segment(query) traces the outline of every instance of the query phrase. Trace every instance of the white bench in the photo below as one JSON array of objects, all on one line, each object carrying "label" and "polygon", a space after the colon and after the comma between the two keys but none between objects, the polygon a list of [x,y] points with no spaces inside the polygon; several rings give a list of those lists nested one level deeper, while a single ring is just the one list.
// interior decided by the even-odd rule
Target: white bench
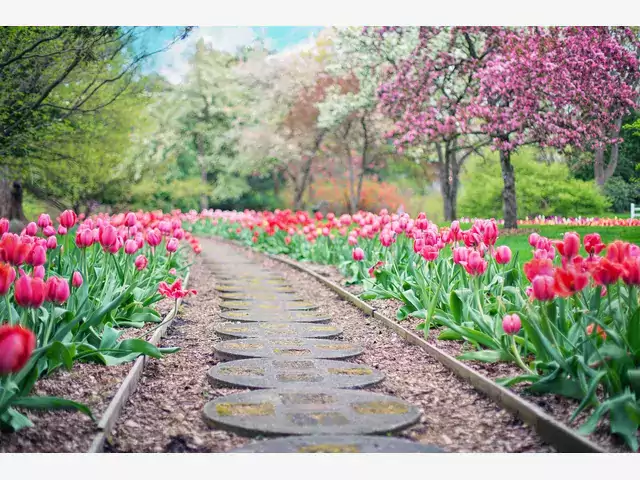
[{"label": "white bench", "polygon": [[637,213],[636,207],[634,203],[631,203],[630,206],[630,218],[632,219],[636,217],[640,217],[640,213]]}]

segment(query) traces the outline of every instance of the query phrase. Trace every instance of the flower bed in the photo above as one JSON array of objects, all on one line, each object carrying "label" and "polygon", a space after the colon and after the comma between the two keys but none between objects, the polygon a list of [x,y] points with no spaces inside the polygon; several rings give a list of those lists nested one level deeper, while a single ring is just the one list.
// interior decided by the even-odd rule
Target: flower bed
[{"label": "flower bed", "polygon": [[[85,219],[68,210],[61,214],[56,227],[46,213],[40,216],[37,223],[29,223],[19,235],[9,232],[9,221],[0,218],[0,429],[7,434],[33,425],[26,411],[32,409],[69,409],[79,411],[94,420],[93,412],[84,402],[52,396],[48,392],[67,391],[68,376],[60,373],[64,370],[71,371],[74,365],[92,363],[112,368],[128,363],[143,354],[158,359],[178,348],[158,348],[147,341],[151,333],[161,325],[161,316],[154,306],[165,297],[173,300],[195,292],[183,290],[180,279],[188,272],[190,253],[199,253],[200,246],[190,233],[183,231],[180,212],[133,212],[111,216],[102,214]],[[83,370],[111,378],[99,368]],[[61,388],[56,387],[56,378],[60,379]],[[30,395],[34,390],[45,395]],[[100,385],[101,377],[92,381]],[[37,382],[46,379],[41,388]],[[84,369],[75,369],[72,375]]]},{"label": "flower bed", "polygon": [[552,241],[533,232],[529,238],[534,257],[520,269],[507,246],[498,244],[499,230],[494,220],[476,220],[468,230],[462,230],[457,221],[447,228],[438,228],[422,214],[417,217],[361,212],[353,216],[317,215],[313,218],[302,212],[209,212],[187,215],[194,232],[212,233],[242,242],[264,252],[288,255],[297,260],[334,265],[349,278],[348,284],[362,284],[364,300],[393,299],[401,303],[395,315],[399,322],[413,317],[420,319],[416,327],[428,338],[436,329],[438,340],[463,343],[458,358],[471,362],[512,365],[497,382],[527,393],[560,395],[573,400],[577,406],[570,421],[581,421],[579,431],[586,434],[593,432],[599,424],[608,424],[612,433],[620,437],[632,451],[637,451],[640,420],[640,314],[637,287],[640,283],[640,247],[617,240],[606,246],[596,232],[582,238],[569,231],[562,240]]}]

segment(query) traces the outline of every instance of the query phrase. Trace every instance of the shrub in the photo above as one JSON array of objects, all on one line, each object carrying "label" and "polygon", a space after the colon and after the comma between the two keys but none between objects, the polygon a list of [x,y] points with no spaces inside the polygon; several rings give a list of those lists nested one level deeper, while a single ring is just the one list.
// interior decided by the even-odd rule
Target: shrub
[{"label": "shrub", "polygon": [[[379,182],[369,179],[364,179],[358,208],[363,210],[372,211],[378,211],[385,208],[395,212],[402,204],[406,210],[409,199],[403,197],[396,185],[384,182]],[[322,183],[317,183],[313,185],[314,193],[314,198],[316,202],[323,200],[327,203],[327,208],[337,214],[348,212],[349,199],[348,190],[348,185],[346,181],[329,181]]]},{"label": "shrub", "polygon": [[[571,178],[566,163],[542,163],[535,160],[535,153],[533,149],[523,149],[511,156],[516,175],[516,191],[519,217],[542,215],[577,216],[602,214],[609,206],[609,201],[597,188],[594,183]],[[460,199],[459,210],[461,216],[476,217],[492,217],[499,218],[503,217],[502,200],[503,181],[497,153],[492,153],[487,159],[471,158],[462,177],[462,190]]]},{"label": "shrub", "polygon": [[618,176],[613,176],[604,184],[604,193],[611,203],[611,211],[618,213],[624,213],[629,211],[630,205],[632,203],[637,203],[640,198],[638,186],[636,184],[627,182],[622,178]]}]

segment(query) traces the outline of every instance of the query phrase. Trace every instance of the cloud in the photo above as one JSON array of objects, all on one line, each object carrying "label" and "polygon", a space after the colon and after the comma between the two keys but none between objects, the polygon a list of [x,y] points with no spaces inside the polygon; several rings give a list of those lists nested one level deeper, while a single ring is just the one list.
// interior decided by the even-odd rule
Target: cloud
[{"label": "cloud", "polygon": [[[258,30],[252,27],[199,27],[185,40],[177,43],[169,50],[163,54],[159,62],[161,66],[156,70],[171,83],[176,84],[181,82],[189,67],[187,59],[190,53],[194,51],[196,43],[201,39],[207,44],[216,49],[232,53],[239,47],[250,44],[257,39],[262,36]],[[265,44],[269,49],[272,45],[272,39],[264,38]]]}]

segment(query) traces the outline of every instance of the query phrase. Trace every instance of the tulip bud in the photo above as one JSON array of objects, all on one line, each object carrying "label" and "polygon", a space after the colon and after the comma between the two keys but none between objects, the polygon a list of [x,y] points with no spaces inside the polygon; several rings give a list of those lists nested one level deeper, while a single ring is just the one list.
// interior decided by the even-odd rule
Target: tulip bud
[{"label": "tulip bud", "polygon": [[521,328],[521,322],[520,318],[516,313],[511,315],[505,315],[502,322],[502,326],[504,331],[506,335],[515,335]]},{"label": "tulip bud", "polygon": [[353,260],[356,261],[360,261],[364,260],[365,255],[363,250],[362,249],[358,247],[358,248],[353,249],[352,256]]},{"label": "tulip bud", "polygon": [[177,239],[175,238],[171,238],[167,243],[166,248],[169,253],[173,253],[178,250],[179,243]]},{"label": "tulip bud", "polygon": [[0,328],[0,375],[5,375],[19,372],[26,364],[36,346],[36,338],[33,332],[21,326],[2,325]]},{"label": "tulip bud", "polygon": [[126,227],[134,227],[137,221],[136,215],[132,212],[128,212],[125,217],[125,219],[124,223]]},{"label": "tulip bud", "polygon": [[495,259],[498,264],[507,264],[511,261],[512,253],[509,247],[505,245],[497,247],[495,254]]},{"label": "tulip bud", "polygon": [[50,277],[46,282],[46,300],[50,302],[61,304],[65,302],[68,298],[70,294],[68,281],[57,277]]},{"label": "tulip bud", "polygon": [[31,256],[31,260],[30,264],[34,266],[44,265],[46,262],[46,255],[45,250],[41,245],[36,245],[32,250]]},{"label": "tulip bud", "polygon": [[48,250],[53,250],[57,248],[57,238],[55,235],[53,236],[48,237],[46,244]]},{"label": "tulip bud", "polygon": [[72,286],[76,288],[80,287],[83,283],[83,278],[80,272],[79,271],[75,271],[72,276]]},{"label": "tulip bud", "polygon": [[25,229],[25,234],[31,236],[35,236],[37,233],[38,227],[36,223],[32,222],[28,223]]},{"label": "tulip bud", "polygon": [[60,223],[63,227],[68,228],[66,229],[71,228],[75,225],[77,221],[77,217],[76,213],[72,210],[65,210],[60,216]]},{"label": "tulip bud", "polygon": [[0,218],[0,236],[9,231],[10,225],[8,219],[4,218]]},{"label": "tulip bud", "polygon": [[15,269],[6,263],[0,262],[0,296],[3,296],[7,294],[12,284],[15,279],[16,275]]},{"label": "tulip bud", "polygon": [[130,255],[134,253],[138,250],[138,245],[136,241],[132,239],[130,239],[125,242],[124,250],[125,248],[125,254]]},{"label": "tulip bud", "polygon": [[52,226],[52,222],[50,217],[47,213],[42,213],[39,217],[38,219],[37,226],[43,229],[43,230],[47,227]]},{"label": "tulip bud", "polygon": [[62,225],[60,225],[57,232],[59,236],[60,235],[63,236],[67,234],[67,228]]},{"label": "tulip bud", "polygon": [[44,279],[45,273],[45,269],[43,265],[40,265],[36,267],[35,266],[32,277],[37,278]]},{"label": "tulip bud", "polygon": [[135,266],[139,271],[144,270],[147,266],[148,262],[147,258],[143,255],[139,255],[135,260]]}]

